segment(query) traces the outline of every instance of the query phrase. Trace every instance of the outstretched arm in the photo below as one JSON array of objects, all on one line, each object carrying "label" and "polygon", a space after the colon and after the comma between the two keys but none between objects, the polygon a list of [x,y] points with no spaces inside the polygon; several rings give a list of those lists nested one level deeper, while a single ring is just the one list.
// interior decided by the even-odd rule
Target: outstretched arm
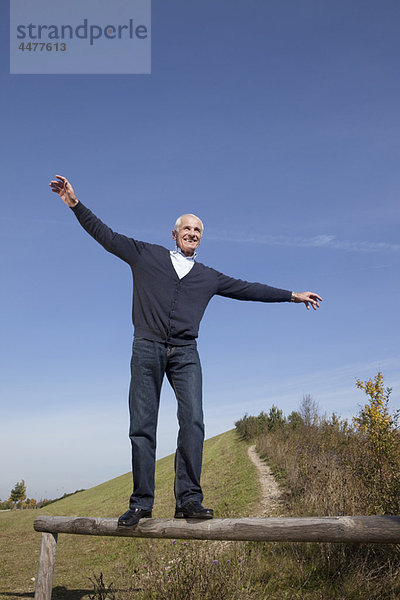
[{"label": "outstretched arm", "polygon": [[143,249],[144,243],[115,232],[94,215],[84,204],[77,199],[73,188],[69,181],[64,177],[60,175],[56,175],[56,179],[51,181],[49,185],[53,192],[57,193],[65,204],[72,209],[76,217],[84,229],[99,243],[108,251],[117,256],[132,266],[134,266],[139,255]]},{"label": "outstretched arm", "polygon": [[58,193],[60,197],[66,205],[72,208],[77,205],[79,201],[76,196],[71,184],[69,182],[65,177],[56,174],[56,178],[60,181],[52,180],[49,184],[53,192]]},{"label": "outstretched arm", "polygon": [[319,295],[311,292],[296,293],[255,282],[251,283],[242,280],[229,277],[221,273],[217,272],[218,289],[216,293],[222,296],[242,300],[269,302],[284,302],[305,303],[307,310],[311,306],[315,311],[319,306],[319,301],[323,301]]},{"label": "outstretched arm", "polygon": [[316,311],[319,306],[319,302],[323,300],[318,294],[307,291],[309,292],[305,292],[299,293],[292,292],[292,297],[291,301],[297,303],[304,303],[308,311],[311,306]]},{"label": "outstretched arm", "polygon": [[256,282],[248,282],[244,280],[232,278],[216,271],[217,279],[217,294],[222,296],[245,301],[278,302],[290,302],[292,295],[291,291],[273,287]]}]

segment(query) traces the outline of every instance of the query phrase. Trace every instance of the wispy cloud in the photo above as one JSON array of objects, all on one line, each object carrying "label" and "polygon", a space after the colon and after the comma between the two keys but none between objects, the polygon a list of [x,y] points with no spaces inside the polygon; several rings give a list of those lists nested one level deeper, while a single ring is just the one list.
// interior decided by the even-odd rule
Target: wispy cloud
[{"label": "wispy cloud", "polygon": [[287,415],[293,410],[297,410],[303,395],[309,393],[318,403],[322,413],[330,414],[334,411],[342,417],[349,418],[355,415],[363,401],[363,394],[355,387],[356,379],[366,380],[375,376],[379,370],[383,373],[386,385],[393,388],[390,404],[390,410],[397,410],[400,406],[400,378],[399,374],[400,356],[394,356],[368,361],[357,361],[299,374],[288,375],[283,385],[279,378],[253,384],[239,382],[225,386],[224,391],[214,391],[212,386],[206,383],[206,398],[205,405],[208,436],[218,433],[214,429],[221,426],[223,421],[227,429],[227,421],[230,417],[232,424],[245,413],[256,414],[275,404]]},{"label": "wispy cloud", "polygon": [[209,232],[206,237],[211,241],[220,241],[238,243],[285,246],[294,247],[327,248],[357,252],[400,252],[400,244],[396,244],[383,242],[363,241],[351,241],[338,239],[335,235],[327,234],[320,234],[309,238],[303,237],[278,236],[270,235],[260,235],[248,234],[244,232],[228,233],[222,232],[217,235]]}]

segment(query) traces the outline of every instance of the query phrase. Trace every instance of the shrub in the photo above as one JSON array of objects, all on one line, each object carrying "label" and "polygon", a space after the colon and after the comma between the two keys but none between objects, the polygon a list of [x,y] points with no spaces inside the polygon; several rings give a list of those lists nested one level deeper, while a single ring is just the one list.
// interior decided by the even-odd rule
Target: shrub
[{"label": "shrub", "polygon": [[274,405],[272,405],[268,413],[262,412],[256,417],[245,414],[243,418],[235,422],[236,429],[242,438],[249,441],[254,440],[266,431],[272,431],[278,428],[282,428],[286,424],[286,420],[281,409],[279,409]]},{"label": "shrub", "polygon": [[378,372],[374,379],[370,379],[364,382],[357,380],[356,385],[359,389],[363,390],[368,397],[368,401],[353,420],[360,442],[360,451],[355,464],[356,472],[368,490],[368,508],[373,512],[380,512],[392,514],[398,514],[400,510],[400,439],[398,427],[398,413],[391,415],[388,407],[391,388],[385,388],[382,372]]}]

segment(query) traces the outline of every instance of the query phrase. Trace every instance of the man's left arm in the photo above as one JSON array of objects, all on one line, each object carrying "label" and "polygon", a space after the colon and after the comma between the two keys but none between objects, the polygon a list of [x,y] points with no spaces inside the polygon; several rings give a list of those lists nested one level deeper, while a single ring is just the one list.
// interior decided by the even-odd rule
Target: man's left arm
[{"label": "man's left arm", "polygon": [[291,291],[274,287],[268,285],[255,282],[253,283],[242,280],[229,277],[221,273],[217,273],[218,287],[216,294],[222,296],[240,300],[250,301],[271,302],[285,302],[304,303],[307,309],[311,306],[315,311],[319,306],[319,302],[323,300],[318,294],[311,292],[296,293]]}]

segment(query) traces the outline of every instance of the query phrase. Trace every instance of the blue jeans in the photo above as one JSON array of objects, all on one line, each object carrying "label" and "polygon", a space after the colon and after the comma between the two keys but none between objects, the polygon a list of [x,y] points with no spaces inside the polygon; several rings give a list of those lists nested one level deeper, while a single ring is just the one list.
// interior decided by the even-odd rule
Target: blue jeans
[{"label": "blue jeans", "polygon": [[204,429],[202,403],[202,377],[200,361],[195,343],[184,346],[172,346],[141,338],[134,338],[131,362],[131,381],[129,395],[130,421],[130,436],[132,451],[133,493],[130,498],[130,508],[140,508],[151,511],[154,503],[156,434],[161,387],[165,373],[175,393],[178,407],[177,412],[179,428],[175,458],[175,477],[174,490],[177,507],[191,500],[202,502],[203,496],[200,484],[204,435]]}]

